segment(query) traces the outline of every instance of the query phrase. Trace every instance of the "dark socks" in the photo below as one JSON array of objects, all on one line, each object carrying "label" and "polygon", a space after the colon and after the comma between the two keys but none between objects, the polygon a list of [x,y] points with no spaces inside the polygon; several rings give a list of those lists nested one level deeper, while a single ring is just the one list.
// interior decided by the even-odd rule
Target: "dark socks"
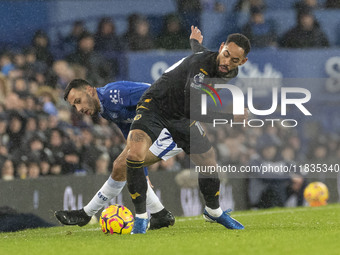
[{"label": "dark socks", "polygon": [[142,214],[146,212],[146,199],[147,183],[144,172],[143,165],[144,161],[135,161],[127,159],[126,161],[127,165],[127,183],[128,189],[132,199],[132,201],[135,207],[136,214]]},{"label": "dark socks", "polygon": [[200,191],[201,191],[203,195],[205,200],[206,206],[212,209],[216,209],[219,208],[219,195],[220,181],[217,174],[208,176],[207,175],[199,174],[199,183]]}]

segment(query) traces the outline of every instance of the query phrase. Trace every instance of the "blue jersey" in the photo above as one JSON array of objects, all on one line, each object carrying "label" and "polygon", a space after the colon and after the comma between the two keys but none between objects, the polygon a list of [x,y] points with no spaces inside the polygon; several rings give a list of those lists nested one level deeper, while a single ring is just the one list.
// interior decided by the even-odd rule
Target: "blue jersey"
[{"label": "blue jersey", "polygon": [[138,82],[124,81],[116,81],[118,82],[109,83],[103,87],[97,88],[97,93],[100,101],[101,109],[100,115],[104,118],[110,121],[115,123],[121,130],[126,140],[132,121],[136,114],[136,107],[139,100],[143,94],[150,86],[150,84]]}]

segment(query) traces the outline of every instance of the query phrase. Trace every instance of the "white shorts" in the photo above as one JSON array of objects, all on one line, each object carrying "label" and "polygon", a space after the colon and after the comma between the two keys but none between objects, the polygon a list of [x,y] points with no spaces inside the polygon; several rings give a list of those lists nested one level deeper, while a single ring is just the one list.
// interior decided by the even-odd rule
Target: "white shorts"
[{"label": "white shorts", "polygon": [[152,145],[149,149],[153,154],[159,158],[160,158],[165,161],[183,151],[181,148],[178,148],[176,143],[174,142],[172,137],[169,131],[165,128],[161,131],[161,132],[157,139]]}]

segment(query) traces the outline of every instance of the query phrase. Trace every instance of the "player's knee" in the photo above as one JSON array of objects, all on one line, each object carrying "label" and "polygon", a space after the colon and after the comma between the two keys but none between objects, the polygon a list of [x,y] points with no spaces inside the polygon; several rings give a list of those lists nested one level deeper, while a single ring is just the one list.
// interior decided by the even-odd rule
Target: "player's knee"
[{"label": "player's knee", "polygon": [[208,151],[202,154],[201,155],[204,160],[209,161],[216,161],[216,156],[215,151],[212,146],[211,149]]},{"label": "player's knee", "polygon": [[144,161],[149,148],[151,145],[151,140],[150,138],[144,131],[140,130],[132,130],[129,134],[127,142],[128,142],[129,149],[127,153],[127,157],[129,160],[138,161]]},{"label": "player's knee", "polygon": [[199,154],[191,155],[191,158],[196,165],[205,166],[215,166],[216,164],[216,159],[215,152],[213,148],[210,149],[210,150],[204,153]]},{"label": "player's knee", "polygon": [[145,166],[148,166],[160,161],[162,159],[156,156],[149,150],[148,151],[145,158],[144,163]]},{"label": "player's knee", "polygon": [[145,159],[145,154],[147,153],[142,150],[137,148],[133,148],[135,149],[130,149],[127,154],[127,159],[134,161],[144,161]]}]

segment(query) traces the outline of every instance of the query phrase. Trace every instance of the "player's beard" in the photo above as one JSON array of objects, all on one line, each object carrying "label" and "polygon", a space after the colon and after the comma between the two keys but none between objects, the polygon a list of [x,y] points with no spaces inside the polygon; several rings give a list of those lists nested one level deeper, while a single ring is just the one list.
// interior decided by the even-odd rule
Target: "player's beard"
[{"label": "player's beard", "polygon": [[224,77],[228,75],[230,71],[228,67],[227,66],[228,71],[226,72],[222,72],[219,70],[220,62],[219,58],[217,58],[216,63],[216,71],[218,76],[220,77]]},{"label": "player's beard", "polygon": [[94,115],[98,113],[99,111],[100,113],[100,105],[99,101],[98,101],[90,96],[90,95],[87,94],[87,99],[89,103],[89,110],[90,110],[94,111],[90,114],[93,115]]}]

